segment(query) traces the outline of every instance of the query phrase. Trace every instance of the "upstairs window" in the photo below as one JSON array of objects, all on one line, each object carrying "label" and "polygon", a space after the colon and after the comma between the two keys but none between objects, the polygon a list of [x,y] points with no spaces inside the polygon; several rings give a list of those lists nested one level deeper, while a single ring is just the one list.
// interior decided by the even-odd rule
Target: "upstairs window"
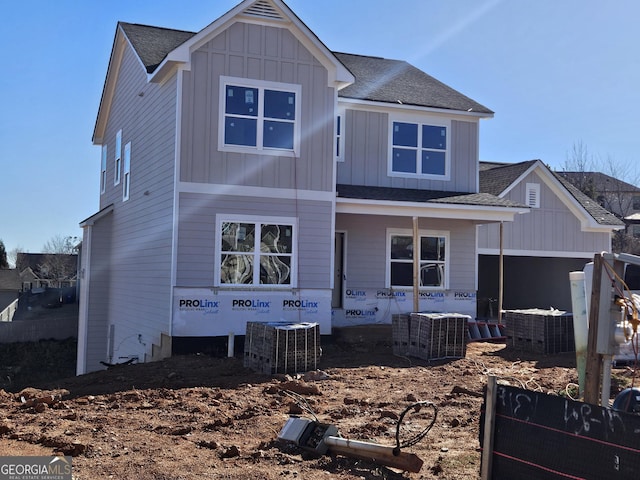
[{"label": "upstairs window", "polygon": [[222,117],[219,138],[221,150],[243,152],[256,152],[268,154],[293,156],[298,153],[299,135],[299,118],[300,86],[258,81],[247,83],[246,79],[223,78],[221,90]]},{"label": "upstairs window", "polygon": [[102,145],[101,157],[101,165],[100,188],[100,194],[104,194],[106,190],[107,176],[106,172],[107,166],[107,144]]},{"label": "upstairs window", "polygon": [[130,195],[130,178],[131,156],[131,141],[125,145],[124,152],[124,168],[123,191],[123,201],[128,200]]},{"label": "upstairs window", "polygon": [[390,173],[394,175],[406,175],[427,176],[433,178],[448,177],[448,126],[413,122],[393,121],[391,125],[391,150]]},{"label": "upstairs window", "polygon": [[121,180],[121,169],[122,147],[122,130],[119,130],[116,135],[115,148],[115,154],[114,161],[115,165],[114,178],[114,185],[118,185]]},{"label": "upstairs window", "polygon": [[416,250],[413,244],[413,234],[407,231],[389,234],[389,287],[413,287],[413,264],[414,252],[419,258],[419,287],[444,289],[448,283],[447,278],[447,264],[448,232],[419,232],[419,244]]},{"label": "upstairs window", "polygon": [[295,223],[289,219],[278,218],[253,220],[249,218],[233,219],[221,219],[218,223],[219,240],[218,249],[218,275],[220,285],[231,286],[237,285],[274,286],[293,287],[295,282],[295,264],[293,251],[295,247]]},{"label": "upstairs window", "polygon": [[337,161],[342,162],[344,161],[344,114],[339,114],[336,118],[336,132],[335,154]]},{"label": "upstairs window", "polygon": [[632,209],[635,210],[640,210],[640,196],[634,195],[632,201]]}]

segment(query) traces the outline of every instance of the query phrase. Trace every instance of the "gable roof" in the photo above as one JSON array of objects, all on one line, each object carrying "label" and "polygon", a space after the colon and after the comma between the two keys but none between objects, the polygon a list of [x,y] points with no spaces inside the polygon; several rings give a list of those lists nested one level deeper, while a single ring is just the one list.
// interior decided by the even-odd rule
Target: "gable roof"
[{"label": "gable roof", "polygon": [[555,173],[568,181],[575,186],[584,185],[587,183],[593,185],[594,189],[597,193],[612,192],[631,192],[635,193],[640,192],[640,188],[611,176],[605,174],[600,172],[589,172],[568,171],[564,171]]},{"label": "gable roof", "polygon": [[377,57],[334,52],[335,56],[352,72],[356,80],[353,84],[340,90],[338,95],[342,98],[347,98],[387,103],[444,109],[478,113],[487,116],[492,116],[494,112],[415,67],[405,61],[388,59]]},{"label": "gable roof", "polygon": [[75,277],[77,268],[77,254],[56,254],[34,253],[17,253],[16,267],[21,271],[28,269],[38,278],[50,278],[50,275],[46,272],[48,264],[52,264],[56,266],[56,274],[62,273],[69,278]]},{"label": "gable roof", "polygon": [[119,26],[121,27],[144,66],[147,73],[152,73],[162,62],[166,58],[167,54],[175,49],[194,36],[194,32],[185,31],[144,25],[119,22]]},{"label": "gable roof", "polygon": [[568,199],[574,202],[597,224],[602,226],[621,227],[625,224],[613,214],[605,209],[594,200],[584,194],[564,178],[551,170],[538,159],[512,164],[507,164],[484,162],[480,162],[479,183],[480,191],[500,196],[505,194],[521,179],[531,171],[538,168],[547,175],[552,182],[556,182],[556,186],[568,195]]}]

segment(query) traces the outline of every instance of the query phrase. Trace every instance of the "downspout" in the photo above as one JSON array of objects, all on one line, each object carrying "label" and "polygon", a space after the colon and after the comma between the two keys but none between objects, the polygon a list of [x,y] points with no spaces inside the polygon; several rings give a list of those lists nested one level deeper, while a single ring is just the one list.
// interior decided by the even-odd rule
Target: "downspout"
[{"label": "downspout", "polygon": [[78,331],[77,348],[76,375],[86,374],[87,337],[88,333],[89,303],[89,291],[91,280],[91,272],[92,224],[83,225],[83,240],[81,254],[80,289],[79,294],[79,308]]},{"label": "downspout", "polygon": [[502,324],[503,297],[504,283],[504,260],[503,245],[504,223],[502,220],[499,227],[499,250],[500,248],[499,257],[499,281],[498,304],[498,324]]},{"label": "downspout", "polygon": [[418,221],[418,217],[414,216],[413,219],[413,288],[413,312],[419,312],[419,244]]}]

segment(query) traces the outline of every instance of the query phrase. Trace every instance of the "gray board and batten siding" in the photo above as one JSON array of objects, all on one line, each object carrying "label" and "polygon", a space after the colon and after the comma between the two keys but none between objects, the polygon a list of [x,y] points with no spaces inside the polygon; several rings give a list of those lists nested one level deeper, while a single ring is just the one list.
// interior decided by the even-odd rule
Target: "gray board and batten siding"
[{"label": "gray board and batten siding", "polygon": [[[336,90],[328,86],[328,72],[288,29],[237,22],[205,44],[192,54],[191,71],[184,72],[182,103],[182,137],[180,157],[180,181],[187,182],[253,186],[330,192],[334,190],[333,167],[333,137]],[[221,152],[218,148],[220,76],[243,78],[301,85],[300,124],[301,138],[299,159],[294,157]]]},{"label": "gray board and batten siding", "polygon": [[[387,229],[404,230],[411,234],[413,225],[411,217],[401,217],[343,214],[336,214],[336,230],[346,232],[347,245],[345,270],[346,274],[346,289],[378,289],[387,287],[385,277],[385,270],[388,264],[387,253]],[[449,244],[447,248],[449,276],[449,290],[476,290],[475,278],[476,258],[475,252],[476,226],[474,221],[420,218],[419,223],[419,230],[444,231],[449,232]]]},{"label": "gray board and batten siding", "polygon": [[[478,121],[451,121],[449,163],[451,170],[448,180],[424,179],[388,175],[389,157],[389,139],[391,128],[390,124],[395,114],[383,111],[347,108],[345,112],[345,125],[344,129],[345,141],[344,162],[337,163],[337,184],[344,184],[461,192],[477,192],[478,127]],[[419,118],[425,123],[438,122],[438,118],[450,119],[450,116],[424,114]]]},{"label": "gray board and batten siding", "polygon": [[[574,256],[579,252],[590,253],[593,257],[593,252],[610,250],[609,232],[596,232],[582,231],[581,222],[554,191],[553,192],[541,177],[536,172],[531,172],[507,193],[505,198],[515,201],[524,202],[526,197],[526,183],[540,184],[540,208],[531,208],[529,213],[519,216],[516,222],[505,222],[503,232],[503,247],[505,251],[538,252],[543,255],[547,252],[566,252]],[[478,249],[497,249],[499,245],[499,227],[496,223],[478,226]]]},{"label": "gray board and batten siding", "polygon": [[211,287],[214,283],[214,272],[216,263],[214,257],[216,237],[216,215],[223,214],[246,215],[261,217],[276,215],[298,220],[297,260],[298,264],[298,288],[319,289],[326,289],[330,288],[333,273],[331,259],[334,238],[332,234],[332,202],[323,201],[250,197],[242,196],[181,193],[178,232],[178,242],[180,246],[178,252],[176,286],[181,287]]}]

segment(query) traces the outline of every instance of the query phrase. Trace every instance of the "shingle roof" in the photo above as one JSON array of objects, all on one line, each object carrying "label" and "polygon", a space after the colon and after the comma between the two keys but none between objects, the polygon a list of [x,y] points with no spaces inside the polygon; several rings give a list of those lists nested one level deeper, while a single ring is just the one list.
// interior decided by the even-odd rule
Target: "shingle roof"
[{"label": "shingle roof", "polygon": [[335,56],[349,69],[356,79],[355,83],[339,91],[339,97],[388,103],[419,106],[489,114],[494,114],[491,110],[469,98],[406,62],[376,57],[334,52]]},{"label": "shingle roof", "polygon": [[640,192],[640,188],[611,176],[605,174],[600,172],[588,172],[567,171],[555,172],[560,176],[564,178],[574,185],[583,185],[587,182],[591,182],[596,192],[601,193],[614,191],[615,192]]},{"label": "shingle roof", "polygon": [[[339,91],[339,97],[380,102],[471,112],[493,115],[491,110],[467,97],[406,62],[399,60],[393,60],[376,57],[333,52],[338,59],[355,77],[355,83]],[[121,27],[146,68],[147,73],[153,73],[171,51],[195,35],[193,32],[120,22]]]},{"label": "shingle roof", "polygon": [[488,207],[509,207],[526,208],[524,205],[507,199],[503,199],[487,193],[473,193],[438,191],[417,189],[412,189],[355,185],[337,184],[337,198],[363,199],[370,200],[427,203],[451,204],[479,206]]},{"label": "shingle roof", "polygon": [[173,50],[195,35],[196,33],[192,32],[135,24],[121,22],[119,23],[140,58],[146,69],[147,73],[152,73],[162,62],[167,55]]},{"label": "shingle roof", "polygon": [[[21,289],[21,280],[17,269],[0,269],[0,291],[6,290],[13,291],[17,291]],[[5,307],[0,306],[0,309]]]},{"label": "shingle roof", "polygon": [[498,196],[505,190],[521,175],[537,162],[535,160],[528,161],[514,164],[490,164],[487,162],[480,162],[479,189],[482,192],[489,193]]},{"label": "shingle roof", "polygon": [[[534,164],[538,162],[542,165],[545,165],[538,160],[532,160],[513,164],[502,164],[486,162],[480,162],[480,170],[479,181],[480,191],[495,195],[499,195],[503,192],[525,172]],[[549,170],[549,173],[554,176],[567,191],[585,210],[599,225],[621,226],[625,224],[611,213],[605,209],[594,200],[585,195],[568,181],[553,171]]]}]

